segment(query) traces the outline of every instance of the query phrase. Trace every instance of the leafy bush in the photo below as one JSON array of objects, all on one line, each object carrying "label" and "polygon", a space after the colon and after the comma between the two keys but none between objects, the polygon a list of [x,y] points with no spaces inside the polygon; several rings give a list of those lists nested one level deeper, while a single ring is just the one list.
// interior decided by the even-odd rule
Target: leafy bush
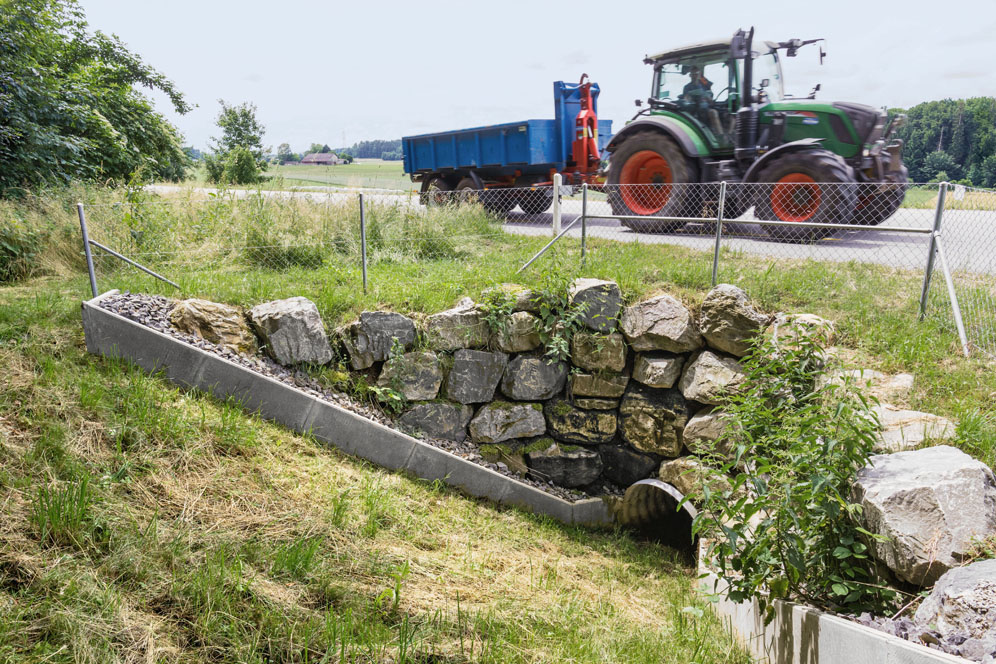
[{"label": "leafy bush", "polygon": [[36,258],[42,247],[43,239],[42,232],[28,227],[19,220],[15,219],[10,219],[3,222],[0,226],[0,283],[13,282],[30,276],[35,270],[37,265]]},{"label": "leafy bush", "polygon": [[571,279],[558,269],[555,268],[544,273],[541,279],[540,286],[534,290],[535,300],[539,304],[537,313],[539,320],[538,333],[542,344],[546,351],[545,355],[549,361],[567,361],[570,357],[570,345],[573,335],[584,327],[583,318],[586,308],[586,303],[578,305],[570,302],[569,291]]},{"label": "leafy bush", "polygon": [[820,606],[851,611],[873,608],[895,600],[894,592],[878,584],[865,541],[873,535],[859,527],[855,518],[861,508],[848,495],[857,472],[867,464],[876,440],[877,423],[864,396],[850,384],[822,383],[817,380],[824,371],[823,350],[818,339],[804,336],[792,344],[776,347],[772,341],[762,342],[744,363],[747,376],[745,391],[729,398],[725,408],[732,417],[726,432],[707,455],[707,463],[733,479],[727,490],[710,490],[711,482],[704,482],[702,509],[693,524],[694,532],[708,540],[707,556],[727,585],[728,599],[739,602],[755,597],[772,613],[765,599],[788,598]]}]

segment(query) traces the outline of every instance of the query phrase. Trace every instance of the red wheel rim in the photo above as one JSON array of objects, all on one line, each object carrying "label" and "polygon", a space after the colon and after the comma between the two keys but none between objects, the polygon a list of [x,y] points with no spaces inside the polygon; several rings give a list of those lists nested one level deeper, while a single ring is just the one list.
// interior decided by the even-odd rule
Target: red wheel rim
[{"label": "red wheel rim", "polygon": [[820,206],[821,198],[821,190],[812,177],[801,173],[792,173],[783,177],[774,185],[770,197],[771,208],[778,220],[795,222],[807,221],[813,217]]},{"label": "red wheel rim", "polygon": [[620,176],[620,185],[640,185],[638,186],[622,186],[620,193],[623,201],[632,212],[642,215],[652,215],[660,211],[670,198],[673,175],[667,160],[654,150],[642,150],[633,155],[624,163]]}]

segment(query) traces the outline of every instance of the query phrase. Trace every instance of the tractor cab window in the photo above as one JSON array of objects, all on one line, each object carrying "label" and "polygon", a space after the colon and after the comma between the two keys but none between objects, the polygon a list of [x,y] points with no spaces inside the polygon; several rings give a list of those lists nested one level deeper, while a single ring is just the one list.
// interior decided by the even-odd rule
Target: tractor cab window
[{"label": "tractor cab window", "polygon": [[[783,81],[781,69],[776,52],[772,51],[761,55],[754,51],[753,68],[753,95],[761,97],[761,101],[781,101],[784,97]],[[768,85],[762,88],[761,85],[764,80],[768,80]]]},{"label": "tractor cab window", "polygon": [[734,126],[733,118],[738,102],[737,72],[728,59],[728,54],[688,57],[677,62],[658,65],[654,94],[658,99],[674,104],[678,110],[693,118],[715,144],[723,146],[731,144]]}]

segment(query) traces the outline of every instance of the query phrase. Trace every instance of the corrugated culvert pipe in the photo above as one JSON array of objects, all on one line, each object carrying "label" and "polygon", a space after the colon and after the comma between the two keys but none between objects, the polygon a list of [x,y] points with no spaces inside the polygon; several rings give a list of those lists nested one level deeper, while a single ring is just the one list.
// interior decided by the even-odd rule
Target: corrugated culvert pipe
[{"label": "corrugated culvert pipe", "polygon": [[616,515],[620,524],[635,529],[645,536],[657,540],[666,545],[694,556],[696,544],[692,535],[692,521],[698,513],[690,501],[680,504],[684,497],[674,486],[658,479],[644,479],[630,486],[626,491]]}]

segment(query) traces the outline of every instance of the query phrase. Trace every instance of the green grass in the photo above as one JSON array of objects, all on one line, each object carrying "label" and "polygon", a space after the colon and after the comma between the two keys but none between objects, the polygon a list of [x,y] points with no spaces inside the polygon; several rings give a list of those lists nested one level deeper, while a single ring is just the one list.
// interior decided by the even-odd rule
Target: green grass
[{"label": "green grass", "polygon": [[[264,175],[269,179],[260,186],[268,190],[316,190],[349,188],[382,189],[406,191],[418,190],[419,184],[412,182],[409,176],[403,173],[403,165],[401,161],[385,161],[378,159],[363,159],[352,163],[332,166],[302,165],[270,165]],[[205,171],[201,168],[195,168],[188,182],[201,186],[205,184]]]}]

